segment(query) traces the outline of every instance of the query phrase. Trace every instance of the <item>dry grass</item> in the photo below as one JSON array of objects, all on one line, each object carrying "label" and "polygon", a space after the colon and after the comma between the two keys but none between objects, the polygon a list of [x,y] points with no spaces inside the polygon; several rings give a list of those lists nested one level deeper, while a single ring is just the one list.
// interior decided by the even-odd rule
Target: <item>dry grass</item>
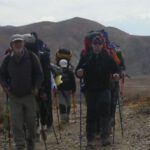
[{"label": "dry grass", "polygon": [[137,99],[139,97],[150,97],[150,76],[139,76],[135,77],[131,77],[130,79],[125,79],[124,90],[124,95],[126,98],[127,99]]}]

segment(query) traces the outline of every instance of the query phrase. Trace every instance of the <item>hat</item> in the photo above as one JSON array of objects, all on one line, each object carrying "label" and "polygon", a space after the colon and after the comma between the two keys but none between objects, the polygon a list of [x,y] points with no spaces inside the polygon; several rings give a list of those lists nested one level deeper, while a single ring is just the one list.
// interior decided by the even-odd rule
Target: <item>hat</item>
[{"label": "hat", "polygon": [[15,34],[11,36],[11,42],[18,41],[16,40],[23,41],[24,41],[24,39],[22,35],[18,34]]},{"label": "hat", "polygon": [[65,68],[68,66],[68,63],[66,59],[61,59],[59,62],[60,67]]}]

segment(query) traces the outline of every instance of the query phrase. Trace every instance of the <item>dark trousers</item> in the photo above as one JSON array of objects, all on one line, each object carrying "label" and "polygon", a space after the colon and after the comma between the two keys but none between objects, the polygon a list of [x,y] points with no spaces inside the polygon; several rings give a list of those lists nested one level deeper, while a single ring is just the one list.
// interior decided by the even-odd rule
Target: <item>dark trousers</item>
[{"label": "dark trousers", "polygon": [[37,99],[38,107],[39,109],[37,113],[37,118],[40,118],[42,126],[43,125],[47,125],[47,127],[51,127],[53,122],[52,107],[51,93],[49,92],[47,92],[46,95],[47,95],[47,99],[46,100],[42,100],[39,96]]},{"label": "dark trousers", "polygon": [[86,125],[87,139],[88,141],[92,141],[94,139],[95,135],[97,132],[97,127],[98,123],[97,123],[99,120],[99,128],[100,133],[99,133],[102,139],[109,137],[110,126],[110,122],[111,114],[110,116],[111,110],[110,108],[111,104],[110,90],[105,90],[101,92],[88,92],[86,93],[87,107],[87,116]]}]

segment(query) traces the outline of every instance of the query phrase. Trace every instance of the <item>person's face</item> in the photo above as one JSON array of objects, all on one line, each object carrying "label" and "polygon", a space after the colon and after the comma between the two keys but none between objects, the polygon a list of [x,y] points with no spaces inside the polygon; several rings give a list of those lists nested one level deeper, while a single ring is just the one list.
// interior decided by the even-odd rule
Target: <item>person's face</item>
[{"label": "person's face", "polygon": [[101,41],[99,41],[98,39],[92,42],[93,53],[94,52],[96,54],[98,54],[102,51],[103,47],[103,43],[102,45]]},{"label": "person's face", "polygon": [[12,42],[11,46],[12,46],[13,51],[18,54],[21,53],[24,47],[24,41],[22,40],[17,40],[13,42]]}]

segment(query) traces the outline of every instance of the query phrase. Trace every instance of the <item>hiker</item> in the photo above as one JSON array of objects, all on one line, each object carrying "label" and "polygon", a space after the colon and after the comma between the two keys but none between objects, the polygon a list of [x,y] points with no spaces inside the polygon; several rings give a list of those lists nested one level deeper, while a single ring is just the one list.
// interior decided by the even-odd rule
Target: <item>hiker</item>
[{"label": "hiker", "polygon": [[36,98],[38,108],[37,113],[37,141],[41,140],[40,139],[40,137],[41,129],[45,131],[50,131],[53,122],[52,111],[52,107],[51,88],[51,76],[50,67],[51,69],[50,62],[50,50],[44,42],[40,39],[39,38],[37,33],[35,32],[30,32],[32,33],[24,34],[25,43],[25,47],[31,51],[39,57],[42,68],[44,75],[44,79],[39,90],[39,93],[37,97]]},{"label": "hiker", "polygon": [[101,121],[99,125],[100,131],[99,135],[100,133],[101,142],[102,146],[105,146],[111,144],[109,136],[110,136],[110,120],[111,116],[110,111],[111,111],[110,104],[111,106],[110,89],[110,78],[111,74],[112,76],[117,81],[119,77],[118,70],[117,66],[113,59],[109,56],[104,48],[104,43],[103,39],[100,34],[94,33],[91,37],[91,46],[88,45],[88,50],[86,50],[80,59],[78,64],[76,68],[76,73],[77,77],[83,79],[85,84],[85,88],[86,92],[85,93],[87,105],[87,118],[86,122],[87,142],[87,147],[92,148],[94,148],[95,137],[97,125],[97,120]]},{"label": "hiker", "polygon": [[[113,42],[110,42],[109,37],[107,32],[104,29],[100,31],[101,34],[105,42],[105,48],[110,56],[112,57],[118,66],[119,70],[120,80],[123,80],[125,71],[125,64],[123,56],[119,45]],[[112,127],[115,126],[115,119],[116,107],[118,100],[119,102],[120,89],[119,80],[117,81],[116,81],[112,79],[111,82],[111,123]]]},{"label": "hiker", "polygon": [[67,123],[69,123],[69,118],[71,107],[71,96],[75,94],[76,88],[75,79],[73,71],[72,72],[69,68],[68,61],[65,59],[60,59],[59,62],[59,67],[61,67],[62,71],[61,78],[62,82],[59,86],[58,84],[58,91],[57,91],[59,99],[59,106],[60,114],[61,124],[62,126]]},{"label": "hiker", "polygon": [[[36,103],[35,98],[38,94],[38,90],[40,87],[43,80],[43,74],[39,60],[36,55],[35,55],[26,49],[24,47],[24,40],[22,35],[18,34],[14,34],[11,38],[10,44],[12,52],[8,54],[3,61],[0,68],[0,83],[2,87],[5,92],[9,97],[10,101],[10,108],[12,123],[12,128],[15,142],[17,150],[24,150],[26,146],[26,142],[27,144],[27,150],[34,150],[35,144],[34,139],[35,141],[35,130],[36,108]],[[24,126],[26,127],[27,131],[26,139],[25,140],[25,135]]]}]

